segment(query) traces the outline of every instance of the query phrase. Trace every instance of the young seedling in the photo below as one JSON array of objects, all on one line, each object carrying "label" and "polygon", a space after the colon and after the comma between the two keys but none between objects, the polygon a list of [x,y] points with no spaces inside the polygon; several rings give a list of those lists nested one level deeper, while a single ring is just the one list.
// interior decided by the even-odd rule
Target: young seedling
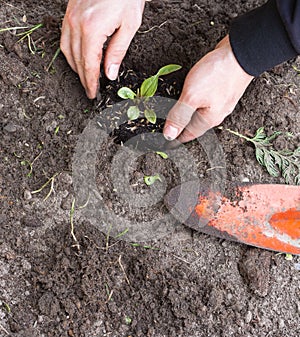
[{"label": "young seedling", "polygon": [[145,249],[154,250],[161,250],[158,248],[147,245],[142,245],[138,243],[131,243],[131,246],[134,247],[140,247]]},{"label": "young seedling", "polygon": [[157,174],[153,176],[144,176],[144,181],[147,186],[150,186],[154,184],[157,180],[161,181],[161,179],[159,175]]},{"label": "young seedling", "polygon": [[[157,90],[158,86],[158,81],[160,76],[164,76],[174,72],[182,68],[180,65],[172,64],[163,67],[154,75],[144,80],[141,86],[136,93],[128,87],[123,87],[118,90],[118,96],[124,99],[129,99],[134,100],[135,105],[130,107],[127,112],[129,120],[133,120],[138,118],[140,116],[141,112],[138,106],[139,100],[143,98],[145,102],[147,98],[154,96]],[[150,123],[155,124],[156,122],[156,114],[154,110],[147,108],[143,111],[145,117]]]},{"label": "young seedling", "polygon": [[156,151],[156,154],[160,156],[164,159],[168,159],[168,155],[164,152],[158,151]]},{"label": "young seedling", "polygon": [[[33,166],[36,160],[41,156],[42,152],[42,150],[38,155],[32,162],[29,160],[25,159],[21,160],[20,164],[23,166],[28,166],[29,170],[28,174],[27,172],[27,177],[31,177],[33,172]],[[15,152],[14,154],[17,158],[21,159],[21,157],[16,154]]]},{"label": "young seedling", "polygon": [[[250,142],[255,146],[255,150],[256,158],[260,165],[266,168],[268,172],[271,176],[277,177],[282,176],[287,184],[291,184],[300,185],[300,146],[293,151],[289,150],[278,151],[274,149],[273,145],[273,141],[280,135],[283,133],[279,131],[275,131],[271,136],[267,136],[264,131],[264,127],[260,127],[256,132],[255,136],[252,138],[247,137],[235,131],[229,129],[225,129],[233,134]],[[290,138],[291,134],[285,134]]]}]

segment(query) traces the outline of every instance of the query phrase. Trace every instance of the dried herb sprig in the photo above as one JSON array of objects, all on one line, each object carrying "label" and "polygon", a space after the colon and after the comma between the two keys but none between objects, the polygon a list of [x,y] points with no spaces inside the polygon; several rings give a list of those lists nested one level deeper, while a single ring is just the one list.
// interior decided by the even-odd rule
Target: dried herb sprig
[{"label": "dried herb sprig", "polygon": [[[267,136],[264,130],[264,127],[260,127],[256,132],[255,136],[252,138],[243,135],[235,131],[229,129],[225,129],[233,134],[250,142],[255,146],[255,150],[256,158],[260,165],[266,168],[266,169],[271,176],[277,177],[282,176],[287,184],[300,185],[300,146],[293,151],[289,150],[283,150],[279,151],[274,149],[273,145],[273,141],[280,135],[282,135],[282,132],[276,130],[271,136]],[[287,136],[291,136],[288,133]]]}]

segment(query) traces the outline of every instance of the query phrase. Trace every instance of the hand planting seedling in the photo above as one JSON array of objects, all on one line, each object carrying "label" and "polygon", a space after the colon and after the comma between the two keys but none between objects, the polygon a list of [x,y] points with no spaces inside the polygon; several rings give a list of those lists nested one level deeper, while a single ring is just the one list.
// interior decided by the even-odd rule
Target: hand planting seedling
[{"label": "hand planting seedling", "polygon": [[[178,70],[182,68],[181,65],[171,64],[163,67],[154,75],[144,80],[141,86],[136,93],[127,87],[123,87],[118,90],[118,96],[124,99],[129,99],[134,100],[135,105],[130,107],[127,112],[127,115],[130,121],[138,118],[140,116],[141,112],[138,106],[141,98],[143,98],[145,103],[147,98],[154,96],[157,90],[159,77],[162,76],[167,75]],[[143,112],[145,117],[150,123],[155,124],[156,122],[156,114],[154,110],[146,107]]]},{"label": "hand planting seedling", "polygon": [[279,151],[275,150],[272,143],[280,135],[283,133],[279,131],[275,131],[271,136],[267,136],[264,131],[264,127],[260,127],[256,132],[255,136],[252,138],[247,137],[235,131],[229,129],[225,129],[233,134],[250,142],[255,146],[255,150],[256,158],[260,165],[266,168],[268,172],[271,176],[276,177],[282,176],[287,184],[291,184],[300,185],[300,146],[293,151],[289,150],[285,150]]}]

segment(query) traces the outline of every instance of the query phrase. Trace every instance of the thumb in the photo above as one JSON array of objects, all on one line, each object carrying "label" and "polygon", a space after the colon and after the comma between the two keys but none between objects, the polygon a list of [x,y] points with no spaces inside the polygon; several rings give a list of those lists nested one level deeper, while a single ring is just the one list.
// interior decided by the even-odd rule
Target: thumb
[{"label": "thumb", "polygon": [[175,139],[189,123],[195,110],[195,109],[190,106],[189,106],[182,101],[179,100],[173,107],[169,112],[166,120],[163,132],[165,138],[170,141]]},{"label": "thumb", "polygon": [[106,52],[104,63],[104,67],[106,75],[110,80],[116,80],[118,76],[119,69],[123,59],[125,56],[129,46],[135,34],[136,30],[132,30],[128,31],[129,30],[121,26],[114,34],[111,39],[108,45]]}]

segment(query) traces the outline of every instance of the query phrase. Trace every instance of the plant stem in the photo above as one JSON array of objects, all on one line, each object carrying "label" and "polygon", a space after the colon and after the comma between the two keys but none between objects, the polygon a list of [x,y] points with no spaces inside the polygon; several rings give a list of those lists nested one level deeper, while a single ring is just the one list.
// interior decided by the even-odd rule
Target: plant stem
[{"label": "plant stem", "polygon": [[248,141],[254,144],[256,143],[252,140],[252,139],[237,132],[230,129],[224,129],[227,131],[235,135]]}]

